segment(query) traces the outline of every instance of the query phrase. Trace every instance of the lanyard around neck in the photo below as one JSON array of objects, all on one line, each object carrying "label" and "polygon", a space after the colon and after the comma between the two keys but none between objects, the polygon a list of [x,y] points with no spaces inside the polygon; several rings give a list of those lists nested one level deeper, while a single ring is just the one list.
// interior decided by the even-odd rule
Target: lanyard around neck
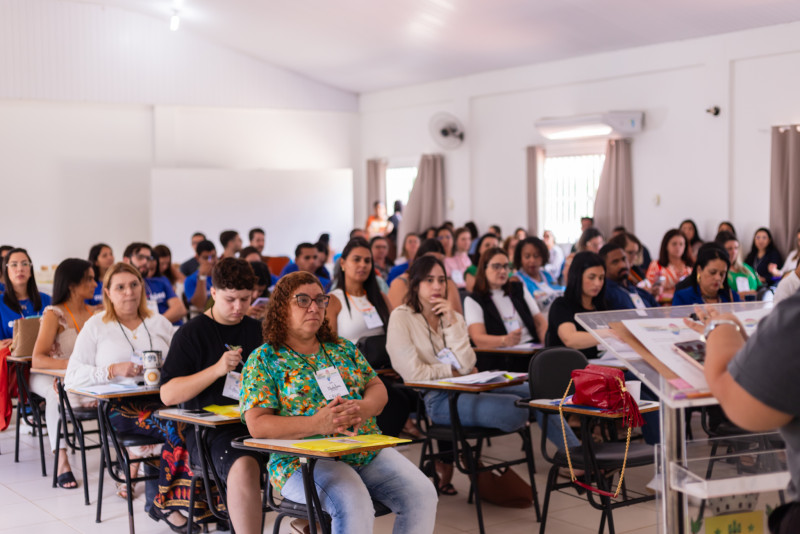
[{"label": "lanyard around neck", "polygon": [[[133,353],[137,352],[131,341],[125,332],[123,327],[119,321],[119,320],[116,321],[119,326],[122,333],[131,348]],[[147,333],[149,341],[150,348],[151,352],[153,349],[152,338],[143,318],[142,323]]]},{"label": "lanyard around neck", "polygon": [[[294,355],[298,357],[306,364],[316,373],[320,370],[307,359],[307,355],[302,354],[293,349],[292,347],[285,343],[284,344]],[[320,351],[324,354],[326,359],[330,362],[330,366],[336,367],[335,363],[325,349],[324,345],[320,340],[319,344],[320,350],[309,356],[317,356],[320,352]]]},{"label": "lanyard around neck", "polygon": [[[433,351],[434,357],[439,353],[435,348],[432,338],[432,331],[429,324],[428,320],[423,315],[423,321],[424,319],[428,332],[429,336],[429,340]],[[439,326],[442,336],[443,343],[443,347],[446,348],[447,346],[446,341],[443,324],[441,317],[439,319]]]}]

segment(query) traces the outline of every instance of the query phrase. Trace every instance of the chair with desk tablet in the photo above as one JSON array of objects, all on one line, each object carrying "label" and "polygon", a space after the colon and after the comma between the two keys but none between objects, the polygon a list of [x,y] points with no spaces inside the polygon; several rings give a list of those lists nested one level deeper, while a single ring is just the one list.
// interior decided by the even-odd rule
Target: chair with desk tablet
[{"label": "chair with desk tablet", "polygon": [[25,372],[31,364],[32,356],[8,356],[7,361],[14,364],[18,389],[17,409],[15,435],[15,463],[19,463],[19,445],[21,425],[22,420],[31,428],[33,436],[38,436],[42,476],[46,478],[45,449],[43,433],[46,427],[44,411],[41,407],[44,402],[43,398],[30,391],[29,383]]},{"label": "chair with desk tablet", "polygon": [[[604,413],[598,410],[586,409],[571,409],[565,406],[564,412],[577,414],[581,420],[583,445],[569,449],[573,469],[584,470],[583,482],[587,484],[595,483],[602,491],[613,490],[613,479],[623,465],[627,445],[623,440],[593,444],[591,429],[595,421],[605,419],[619,419],[621,415]],[[540,352],[530,361],[529,374],[529,386],[532,399],[562,399],[574,369],[582,369],[588,365],[588,359],[579,351],[563,347],[551,347]],[[547,426],[549,417],[545,417],[542,429],[541,448],[542,454],[551,465],[548,475],[539,534],[544,534],[551,493],[556,490],[575,486],[571,481],[558,483],[559,469],[570,467],[565,452],[558,451],[552,456],[547,450]],[[590,490],[586,495],[591,506],[602,511],[599,533],[603,531],[607,520],[609,533],[614,534],[612,509],[655,499],[655,495],[628,496],[629,490],[622,484],[622,501],[613,501],[605,496],[596,497]],[[627,469],[654,464],[654,450],[652,446],[640,443],[631,443],[627,451]],[[558,404],[549,403],[536,408],[549,413],[558,413]]]}]

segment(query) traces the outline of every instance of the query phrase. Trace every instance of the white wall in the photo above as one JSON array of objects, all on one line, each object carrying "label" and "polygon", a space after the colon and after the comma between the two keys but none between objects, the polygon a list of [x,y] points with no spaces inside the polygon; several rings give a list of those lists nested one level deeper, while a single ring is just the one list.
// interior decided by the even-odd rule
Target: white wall
[{"label": "white wall", "polygon": [[[356,94],[334,88],[218,45],[188,31],[170,32],[165,21],[117,9],[88,3],[47,0],[0,0],[0,139],[0,176],[5,194],[0,215],[1,242],[28,247],[36,264],[53,264],[68,256],[86,257],[89,247],[100,240],[110,243],[119,258],[125,245],[134,240],[150,241],[150,170],[157,167],[184,168],[314,170],[355,168],[356,177],[364,172],[355,164],[359,150]],[[295,233],[298,241],[312,239],[298,226],[282,230]],[[239,225],[233,209],[230,226],[246,233],[249,225]],[[280,198],[264,198],[264,209],[280,202]],[[188,197],[214,194],[208,191],[186,191]],[[197,213],[197,227],[201,229],[203,213]],[[186,243],[167,243],[180,249]]]},{"label": "white wall", "polygon": [[31,102],[0,102],[0,175],[4,189],[0,211],[0,228],[3,244],[26,247],[36,265],[54,264],[67,257],[87,257],[91,245],[101,241],[109,242],[119,258],[126,243],[149,237],[149,177],[152,160],[152,111],[145,106],[113,106]]},{"label": "white wall", "polygon": [[[664,231],[686,217],[694,217],[704,238],[712,239],[719,221],[732,218],[746,243],[756,227],[768,223],[769,125],[800,121],[800,100],[795,97],[800,75],[800,24],[796,23],[720,36],[652,46],[488,73],[360,96],[363,158],[409,156],[437,150],[426,130],[429,118],[437,111],[453,112],[466,124],[466,142],[458,149],[446,152],[448,214],[458,225],[471,218],[482,228],[498,222],[507,232],[527,221],[524,147],[545,142],[532,127],[535,120],[544,116],[564,116],[620,109],[645,110],[645,131],[633,139],[635,230],[651,249],[657,248]],[[703,110],[716,104],[723,109],[719,118],[706,114]]]},{"label": "white wall", "polygon": [[[357,116],[352,113],[255,109],[157,108],[142,106],[0,101],[0,172],[5,191],[0,217],[1,242],[28,247],[36,264],[53,264],[68,256],[85,258],[92,243],[108,241],[119,258],[125,246],[135,240],[151,241],[151,196],[150,174],[151,168],[180,168],[314,170],[351,169],[357,144]],[[283,228],[264,228],[269,233],[282,231],[298,242],[314,239],[319,235],[309,235],[301,223]],[[251,226],[250,215],[240,215],[232,205],[228,226],[245,234]],[[185,191],[185,199],[205,199],[215,192],[206,187]],[[263,197],[263,209],[268,210],[281,204],[281,195]],[[190,232],[181,243],[166,243],[179,253],[189,241]],[[203,229],[204,212],[198,209],[195,228]],[[352,203],[343,208],[349,221],[352,216]],[[158,215],[168,221],[176,215],[167,211]],[[284,255],[290,250],[271,250],[268,238],[268,251]],[[343,243],[332,243],[341,249]]]}]

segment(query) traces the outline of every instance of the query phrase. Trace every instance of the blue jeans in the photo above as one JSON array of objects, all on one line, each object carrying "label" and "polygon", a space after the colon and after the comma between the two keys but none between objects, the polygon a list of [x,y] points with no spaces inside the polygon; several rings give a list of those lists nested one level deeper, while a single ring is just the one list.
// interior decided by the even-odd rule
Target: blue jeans
[{"label": "blue jeans", "polygon": [[[332,518],[332,534],[356,534],[373,532],[374,510],[372,499],[377,500],[392,510],[396,515],[393,534],[424,534],[434,532],[438,496],[432,483],[419,469],[395,449],[383,449],[367,466],[353,466],[337,461],[317,461],[314,471],[314,480],[322,507]],[[306,503],[301,470],[298,469],[286,482],[281,492],[284,497],[296,502]]]},{"label": "blue jeans", "polygon": [[[524,384],[495,389],[491,393],[471,394],[461,394],[456,402],[461,425],[479,427],[496,428],[505,432],[513,432],[519,429],[527,422],[529,410],[515,405],[516,400],[530,397],[529,385]],[[433,423],[447,425],[451,424],[448,394],[444,392],[428,392],[424,397],[427,413]],[[548,417],[547,438],[561,450],[565,449],[559,416],[551,413]],[[578,447],[580,443],[571,428],[566,424],[567,440],[569,447]],[[537,411],[535,416],[541,427],[545,415]]]}]

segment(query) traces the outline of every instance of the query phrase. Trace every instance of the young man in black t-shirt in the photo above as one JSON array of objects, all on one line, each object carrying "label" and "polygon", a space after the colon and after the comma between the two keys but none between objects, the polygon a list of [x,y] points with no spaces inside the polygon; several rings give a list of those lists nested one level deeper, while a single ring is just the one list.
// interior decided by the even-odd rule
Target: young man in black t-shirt
[{"label": "young man in black t-shirt", "polygon": [[[213,268],[211,294],[215,304],[203,314],[191,320],[179,329],[174,336],[162,370],[161,400],[167,405],[181,404],[186,409],[199,409],[212,404],[225,405],[238,404],[238,392],[225,391],[226,378],[230,372],[241,372],[243,364],[249,354],[261,345],[263,339],[260,322],[245,315],[250,303],[251,295],[256,279],[250,264],[242,259],[227,258],[218,262]],[[240,534],[261,532],[261,461],[257,456],[231,447],[231,439],[248,434],[245,426],[234,424],[209,432],[206,443],[217,471],[222,479],[227,481],[227,506],[235,531]],[[191,455],[196,458],[198,453],[194,432],[188,432],[186,437],[187,445]]]}]

